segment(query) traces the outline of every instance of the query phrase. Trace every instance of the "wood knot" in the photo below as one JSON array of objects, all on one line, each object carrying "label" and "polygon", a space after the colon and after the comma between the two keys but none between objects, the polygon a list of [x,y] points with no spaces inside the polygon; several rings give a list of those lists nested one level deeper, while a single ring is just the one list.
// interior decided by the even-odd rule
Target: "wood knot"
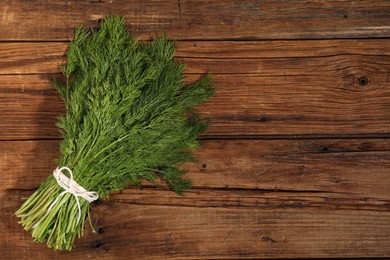
[{"label": "wood knot", "polygon": [[274,239],[268,236],[263,236],[262,239],[263,242],[277,243]]},{"label": "wood knot", "polygon": [[104,233],[105,230],[103,229],[105,228],[99,227],[96,231],[97,234],[101,234]]},{"label": "wood knot", "polygon": [[363,76],[359,78],[358,81],[361,86],[364,86],[368,84],[369,82],[367,77],[365,76]]},{"label": "wood knot", "polygon": [[104,243],[101,241],[94,241],[90,244],[90,248],[93,249],[98,250],[103,252],[107,252],[109,251],[109,247]]},{"label": "wood knot", "polygon": [[201,170],[203,170],[207,169],[207,164],[203,163],[199,165],[198,164],[198,168]]}]

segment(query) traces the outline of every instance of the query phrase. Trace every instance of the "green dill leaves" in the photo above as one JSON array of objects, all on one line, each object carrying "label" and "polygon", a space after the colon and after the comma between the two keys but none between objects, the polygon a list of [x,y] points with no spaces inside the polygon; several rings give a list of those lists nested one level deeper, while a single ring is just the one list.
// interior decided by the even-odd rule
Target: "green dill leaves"
[{"label": "green dill leaves", "polygon": [[[111,16],[103,20],[100,30],[89,33],[84,29],[79,28],[67,54],[68,62],[63,71],[69,79],[65,85],[57,82],[56,87],[67,105],[67,114],[60,118],[59,126],[64,134],[64,141],[61,150],[62,158],[59,163],[73,168],[79,182],[87,178],[88,188],[96,191],[105,198],[109,192],[122,189],[132,183],[138,183],[142,177],[153,181],[158,174],[171,185],[174,190],[180,192],[189,185],[181,185],[182,172],[172,170],[191,159],[190,151],[198,146],[197,137],[207,123],[192,112],[192,107],[209,98],[213,91],[210,85],[210,78],[207,76],[187,86],[183,82],[184,66],[174,62],[175,44],[165,36],[153,39],[150,43],[140,43],[129,34],[121,17]],[[94,186],[95,179],[100,181]],[[183,183],[189,183],[184,178]]]},{"label": "green dill leaves", "polygon": [[[58,161],[59,166],[66,166],[72,169],[75,181],[87,190],[97,192],[101,198],[107,198],[111,192],[121,190],[132,184],[139,185],[142,179],[154,182],[158,178],[164,180],[177,194],[190,187],[190,180],[184,177],[185,172],[178,168],[185,162],[194,160],[190,153],[200,145],[196,137],[207,128],[208,122],[197,114],[193,107],[208,99],[214,93],[208,74],[195,82],[185,85],[183,76],[184,66],[174,61],[175,42],[169,40],[167,36],[157,37],[148,42],[139,42],[130,35],[126,28],[123,18],[116,16],[108,16],[102,21],[100,30],[89,30],[78,28],[67,52],[67,64],[61,69],[67,81],[55,80],[54,84],[65,104],[66,114],[59,117],[58,126],[63,136],[60,147],[61,155]],[[32,196],[28,199],[17,213],[25,229],[32,231],[35,240],[47,243],[49,247],[62,250],[71,250],[75,236],[81,236],[84,223],[77,223],[78,210],[74,197],[69,194],[62,196],[50,212],[45,209],[62,192],[51,175]],[[80,198],[83,220],[89,211],[89,203]]]}]

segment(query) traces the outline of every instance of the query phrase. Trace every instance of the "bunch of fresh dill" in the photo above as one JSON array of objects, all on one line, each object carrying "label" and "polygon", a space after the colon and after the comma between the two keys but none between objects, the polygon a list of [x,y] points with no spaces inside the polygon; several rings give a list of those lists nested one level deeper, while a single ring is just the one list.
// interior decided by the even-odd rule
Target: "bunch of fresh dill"
[{"label": "bunch of fresh dill", "polygon": [[[183,176],[184,172],[177,168],[184,162],[192,160],[191,151],[200,145],[196,138],[207,126],[208,122],[200,117],[194,110],[194,106],[208,99],[213,93],[210,83],[210,78],[206,76],[191,84],[185,85],[183,81],[184,66],[174,62],[175,44],[164,36],[155,38],[148,42],[140,43],[130,35],[125,26],[124,18],[116,16],[108,16],[102,21],[100,30],[89,30],[78,28],[67,53],[67,63],[62,70],[67,82],[57,80],[53,82],[65,103],[66,114],[59,117],[58,125],[63,137],[58,165],[68,167],[73,171],[74,181],[89,191],[96,191],[101,198],[107,198],[110,192],[122,190],[131,184],[139,184],[142,179],[154,182],[157,178],[162,179],[175,191],[179,193],[190,187],[190,181]],[[89,211],[90,203],[79,197],[80,211],[74,194],[68,193],[60,195],[63,191],[54,177],[50,176],[22,206],[16,213],[25,229],[32,232],[32,236],[36,241],[43,242],[57,250],[72,250],[76,236],[83,236],[84,221]]]}]

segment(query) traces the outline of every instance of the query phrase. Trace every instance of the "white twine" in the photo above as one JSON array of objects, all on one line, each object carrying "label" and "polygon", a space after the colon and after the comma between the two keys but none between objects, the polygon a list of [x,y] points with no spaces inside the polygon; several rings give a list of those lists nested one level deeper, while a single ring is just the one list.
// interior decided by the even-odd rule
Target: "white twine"
[{"label": "white twine", "polygon": [[[78,196],[86,200],[90,203],[98,199],[99,195],[93,191],[88,191],[81,186],[73,180],[73,174],[71,169],[67,167],[60,167],[62,168],[57,167],[53,172],[53,176],[54,176],[59,186],[65,190],[60,193],[50,206],[48,209],[48,213],[62,196],[68,193],[72,194],[75,197],[79,211],[77,224],[80,220],[81,216],[81,208]],[[69,172],[70,178],[61,172],[65,170]]]}]

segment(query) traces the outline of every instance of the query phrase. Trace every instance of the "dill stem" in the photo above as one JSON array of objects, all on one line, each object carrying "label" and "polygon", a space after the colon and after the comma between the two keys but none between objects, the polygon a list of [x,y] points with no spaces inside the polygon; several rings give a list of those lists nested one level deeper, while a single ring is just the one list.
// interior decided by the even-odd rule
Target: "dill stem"
[{"label": "dill stem", "polygon": [[[88,163],[85,164],[81,171],[81,172],[89,167],[92,162],[101,154],[118,143],[122,141],[126,138],[130,136],[129,134],[128,134],[121,137],[115,141],[111,143],[99,151],[90,159]],[[89,150],[88,154],[90,152]]]}]

